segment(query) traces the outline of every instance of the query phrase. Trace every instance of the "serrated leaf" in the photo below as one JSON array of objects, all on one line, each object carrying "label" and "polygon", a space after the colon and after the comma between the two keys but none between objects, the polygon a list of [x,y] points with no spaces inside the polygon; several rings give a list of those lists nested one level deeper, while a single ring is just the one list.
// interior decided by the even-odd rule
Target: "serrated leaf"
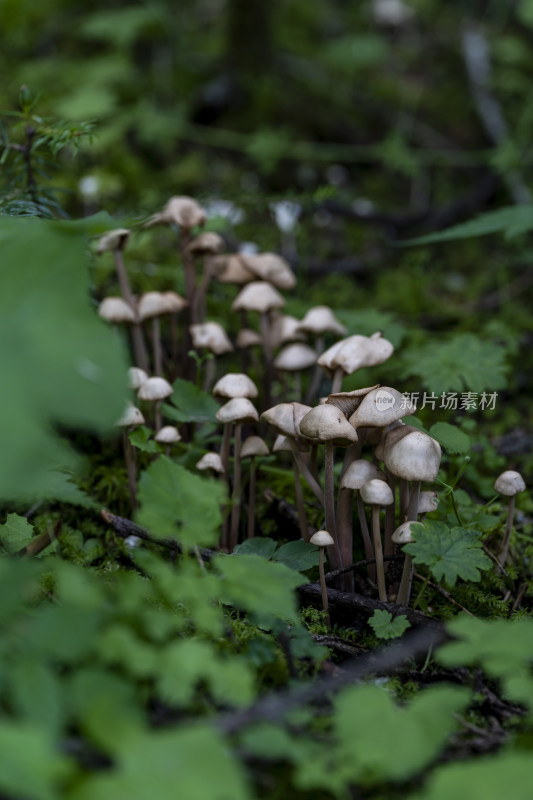
[{"label": "serrated leaf", "polygon": [[431,426],[429,433],[447,452],[454,454],[464,454],[469,452],[471,448],[471,444],[470,437],[457,427],[444,422],[438,422]]},{"label": "serrated leaf", "polygon": [[457,527],[449,529],[444,523],[427,519],[424,525],[418,524],[410,526],[415,541],[404,546],[403,550],[414,557],[414,562],[425,564],[429,567],[434,577],[438,580],[443,579],[452,587],[458,578],[475,582],[480,580],[480,571],[490,568],[492,563],[482,550],[478,535],[474,532]]},{"label": "serrated leaf", "polygon": [[56,423],[72,428],[86,428],[98,432],[109,431],[120,414],[127,394],[125,352],[120,340],[97,315],[88,300],[88,276],[84,236],[69,224],[33,218],[0,217],[0,240],[3,266],[0,276],[0,367],[3,389],[0,398],[2,457],[0,464],[0,497],[7,500],[42,497],[55,498],[57,489],[65,489],[65,476],[57,470],[75,468],[79,459],[65,439],[58,436],[53,429]]},{"label": "serrated leaf", "polygon": [[[506,386],[507,366],[505,362],[506,348],[501,344],[482,339],[471,333],[461,333],[441,341],[433,339],[422,347],[406,351],[404,355],[406,374],[419,377],[422,385],[436,395],[446,392],[457,392],[492,393]],[[459,395],[457,408],[461,408],[461,399]]]},{"label": "serrated leaf", "polygon": [[277,542],[270,538],[266,537],[253,537],[255,538],[248,539],[235,547],[233,553],[241,555],[245,554],[252,555],[257,555],[267,559],[271,559],[277,547]]},{"label": "serrated leaf", "polygon": [[273,560],[284,564],[291,569],[298,571],[305,571],[319,564],[319,549],[307,542],[298,540],[296,541],[288,542],[277,549],[273,555]]},{"label": "serrated leaf", "polygon": [[405,615],[399,615],[393,618],[391,613],[380,609],[376,609],[373,614],[368,620],[369,624],[373,629],[377,637],[381,639],[392,639],[400,636],[411,626]]},{"label": "serrated leaf", "polygon": [[152,798],[159,800],[175,800],[179,797],[191,800],[251,800],[241,768],[234,758],[220,734],[206,725],[191,725],[184,728],[151,732],[140,736],[134,741],[129,741],[122,751],[115,766],[91,777],[69,794],[70,800],[116,800],[123,797],[129,800],[146,800]]},{"label": "serrated leaf", "polygon": [[13,513],[7,515],[6,522],[0,526],[0,543],[7,553],[13,554],[27,546],[33,537],[33,527],[26,518]]},{"label": "serrated leaf", "polygon": [[183,421],[198,422],[217,422],[216,415],[219,405],[212,396],[197,387],[189,381],[178,378],[174,381],[173,386],[172,404],[177,407],[184,417]]},{"label": "serrated leaf", "polygon": [[221,574],[223,578],[221,597],[223,601],[249,612],[259,619],[269,621],[274,617],[278,617],[295,620],[297,616],[294,590],[307,581],[304,577],[280,563],[275,563],[254,555],[236,555],[228,556],[218,555],[213,560],[214,566]]},{"label": "serrated leaf", "polygon": [[225,490],[221,483],[210,481],[192,473],[165,456],[161,456],[141,474],[138,493],[140,509],[136,517],[139,523],[150,530],[156,537],[177,539],[184,547],[215,544],[219,538],[222,519],[220,508],[225,498]]}]

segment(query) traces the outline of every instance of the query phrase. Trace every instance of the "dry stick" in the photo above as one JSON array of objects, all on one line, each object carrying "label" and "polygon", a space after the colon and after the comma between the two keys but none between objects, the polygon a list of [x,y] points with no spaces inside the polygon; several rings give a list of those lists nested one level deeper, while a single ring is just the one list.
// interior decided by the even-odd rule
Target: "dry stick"
[{"label": "dry stick", "polygon": [[231,553],[238,543],[239,523],[240,519],[241,483],[241,460],[240,456],[241,448],[241,438],[242,422],[237,422],[235,426],[234,441],[234,461],[232,502],[230,528],[229,548]]},{"label": "dry stick", "polygon": [[[125,300],[136,314],[136,303],[129,281],[123,258],[123,251],[116,248],[113,252],[117,275],[121,292]],[[149,366],[148,355],[141,325],[138,321],[132,324],[132,338],[135,361],[138,367],[149,373]]]},{"label": "dry stick", "polygon": [[[435,590],[450,602],[459,608],[470,616],[475,618],[475,615],[471,612],[465,607],[453,598],[449,592],[439,585],[432,582],[425,577],[418,573],[414,571],[414,577],[422,582],[426,582],[426,584]],[[400,604],[399,598],[396,603]]]},{"label": "dry stick", "polygon": [[424,659],[429,650],[433,650],[446,640],[447,635],[443,628],[435,629],[425,627],[408,633],[397,643],[388,646],[378,651],[345,661],[341,673],[318,679],[308,684],[287,690],[268,694],[246,709],[221,715],[215,722],[218,729],[226,734],[236,733],[247,726],[260,720],[275,722],[282,720],[291,710],[305,704],[321,701],[328,695],[336,692],[345,686],[358,682],[372,674],[385,674],[397,669],[410,659]]}]

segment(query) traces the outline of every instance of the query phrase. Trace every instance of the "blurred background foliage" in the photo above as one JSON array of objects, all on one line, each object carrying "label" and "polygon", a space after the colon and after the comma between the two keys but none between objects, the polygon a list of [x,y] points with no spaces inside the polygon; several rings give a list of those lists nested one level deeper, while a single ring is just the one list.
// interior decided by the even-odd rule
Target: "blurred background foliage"
[{"label": "blurred background foliage", "polygon": [[[352,332],[370,333],[379,327],[400,346],[399,357],[387,378],[409,392],[428,388],[413,358],[429,339],[461,357],[452,337],[473,332],[495,352],[505,351],[509,367],[494,412],[476,415],[481,426],[486,422],[509,461],[530,467],[533,318],[531,314],[532,244],[528,230],[510,238],[497,232],[456,242],[403,246],[410,239],[436,232],[490,210],[519,204],[531,216],[533,89],[533,0],[503,3],[498,0],[365,0],[349,3],[338,0],[192,0],[187,4],[161,0],[142,1],[4,0],[0,5],[1,53],[0,108],[13,113],[20,105],[20,86],[28,114],[39,113],[38,143],[45,150],[36,179],[47,199],[40,213],[81,217],[104,209],[129,225],[158,210],[172,194],[191,194],[210,210],[209,226],[222,231],[231,250],[251,241],[261,250],[281,251],[294,265],[300,280],[286,311],[301,315],[311,302],[333,305]],[[167,249],[173,235],[162,232],[158,237],[139,233],[128,252],[134,290],[140,291],[157,281],[169,289],[176,281]],[[28,196],[27,186],[15,184],[16,158],[23,159],[29,119],[2,114],[4,167],[1,189],[7,206]],[[103,294],[113,283],[111,264],[101,260],[94,272],[95,294]],[[212,300],[211,316],[217,317],[217,303],[225,299],[224,286]],[[58,161],[59,170],[48,163],[47,152]],[[71,145],[79,134],[79,152]]]}]

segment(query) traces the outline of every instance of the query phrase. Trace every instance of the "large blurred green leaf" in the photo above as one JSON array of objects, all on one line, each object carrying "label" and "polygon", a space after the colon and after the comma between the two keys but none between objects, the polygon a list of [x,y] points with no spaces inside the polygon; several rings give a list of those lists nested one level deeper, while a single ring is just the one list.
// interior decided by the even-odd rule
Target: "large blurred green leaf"
[{"label": "large blurred green leaf", "polygon": [[55,432],[54,425],[86,428],[96,432],[106,432],[120,415],[127,395],[124,354],[120,342],[97,316],[88,299],[88,278],[83,236],[78,225],[37,219],[0,217],[0,250],[2,257],[0,276],[0,371],[3,380],[0,407],[2,457],[0,463],[0,498],[7,500],[44,496],[55,497],[58,490],[63,491],[66,478],[58,469],[73,468],[78,461],[70,445]]}]

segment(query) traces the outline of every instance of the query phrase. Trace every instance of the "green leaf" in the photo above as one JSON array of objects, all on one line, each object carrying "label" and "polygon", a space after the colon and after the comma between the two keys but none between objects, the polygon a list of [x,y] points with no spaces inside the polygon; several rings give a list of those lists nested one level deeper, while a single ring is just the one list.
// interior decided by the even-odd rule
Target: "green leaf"
[{"label": "green leaf", "polygon": [[161,449],[157,442],[152,438],[153,434],[153,431],[144,425],[136,427],[133,431],[131,431],[128,435],[130,443],[137,448],[142,451],[150,453],[156,453],[161,452]]},{"label": "green leaf", "polygon": [[465,223],[459,224],[440,232],[410,240],[401,244],[421,245],[481,236],[497,233],[503,233],[506,239],[524,233],[533,229],[533,205],[516,205],[510,207],[506,207],[479,215],[478,217]]},{"label": "green leaf", "polygon": [[533,619],[526,617],[512,620],[500,619],[484,620],[461,615],[447,623],[447,629],[458,640],[446,644],[438,650],[437,660],[446,666],[470,666],[479,665],[492,678],[501,680],[506,694],[512,700],[526,704],[533,712],[533,678],[531,677],[530,666],[533,659]]},{"label": "green leaf", "polygon": [[141,507],[137,515],[138,522],[150,530],[156,537],[177,539],[184,547],[215,544],[219,536],[222,519],[220,508],[225,498],[225,490],[221,483],[207,480],[191,473],[165,456],[160,456],[141,476],[139,483],[139,499]]},{"label": "green leaf", "polygon": [[514,752],[505,752],[458,763],[453,762],[439,767],[431,774],[422,790],[410,796],[410,800],[447,800],[464,797],[466,790],[469,800],[530,800],[533,795],[533,775],[531,767],[531,752],[518,750]]},{"label": "green leaf", "polygon": [[319,549],[307,542],[297,540],[297,541],[288,542],[277,549],[273,556],[273,560],[284,564],[291,569],[298,571],[305,571],[319,564]]},{"label": "green leaf", "polygon": [[269,621],[274,617],[296,620],[297,614],[294,590],[307,581],[304,577],[280,563],[275,563],[254,555],[234,555],[230,556],[218,555],[213,560],[213,564],[223,577],[222,592],[221,596],[224,602],[232,604],[251,613],[261,620]]},{"label": "green leaf", "polygon": [[[443,392],[457,392],[492,393],[506,386],[507,366],[505,362],[506,350],[504,345],[485,340],[471,333],[459,333],[446,340],[440,341],[433,339],[422,347],[409,350],[404,354],[406,374],[419,377],[423,386],[438,396]],[[459,395],[457,399],[457,409],[462,408],[462,399]],[[478,396],[476,404],[481,400]]]},{"label": "green leaf", "polygon": [[216,415],[219,405],[211,395],[198,388],[191,382],[179,378],[174,381],[173,386],[172,404],[177,407],[184,417],[179,421],[200,422],[207,422],[205,421],[217,422]]},{"label": "green leaf", "polygon": [[33,538],[33,527],[25,518],[13,513],[8,515],[6,522],[0,526],[0,542],[6,552],[12,554],[26,547]]},{"label": "green leaf", "polygon": [[59,787],[72,770],[70,759],[56,752],[53,739],[43,730],[33,725],[20,722],[1,721],[0,726],[0,792],[31,800],[57,800]]},{"label": "green leaf", "polygon": [[434,577],[438,580],[443,579],[452,587],[458,578],[476,582],[480,580],[480,570],[485,570],[491,567],[492,563],[482,550],[481,544],[476,533],[459,527],[450,528],[444,523],[432,520],[426,520],[424,524],[413,524],[411,528],[415,541],[404,546],[403,550],[414,557],[414,562],[425,564],[429,567]]},{"label": "green leaf", "polygon": [[271,559],[277,547],[277,542],[270,538],[266,537],[256,537],[248,539],[235,547],[233,553],[241,555],[246,554],[260,556],[268,560]]},{"label": "green leaf", "polygon": [[471,448],[471,444],[470,437],[457,427],[444,422],[437,422],[431,426],[429,433],[432,437],[438,441],[440,445],[450,453],[457,454],[465,454],[469,452]]},{"label": "green leaf", "polygon": [[0,464],[0,498],[7,500],[57,497],[56,493],[64,491],[66,478],[58,469],[73,469],[78,463],[78,458],[66,440],[55,433],[56,422],[67,428],[85,428],[95,432],[108,432],[120,415],[127,395],[125,354],[119,338],[98,318],[88,299],[88,276],[84,236],[68,223],[60,223],[34,218],[0,217],[0,241],[3,267],[0,276],[0,367],[3,389],[0,398],[2,457]]},{"label": "green leaf", "polygon": [[369,624],[373,629],[377,637],[381,639],[392,639],[400,636],[411,626],[405,615],[399,615],[393,618],[391,613],[384,610],[376,609],[370,619],[368,620]]},{"label": "green leaf", "polygon": [[138,737],[134,742],[128,741],[122,751],[115,768],[108,769],[102,774],[96,774],[70,794],[70,800],[115,800],[122,797],[131,800],[146,800],[152,798],[159,800],[174,800],[178,797],[190,800],[251,800],[242,770],[220,734],[205,725],[192,725],[185,728],[151,732]]}]

